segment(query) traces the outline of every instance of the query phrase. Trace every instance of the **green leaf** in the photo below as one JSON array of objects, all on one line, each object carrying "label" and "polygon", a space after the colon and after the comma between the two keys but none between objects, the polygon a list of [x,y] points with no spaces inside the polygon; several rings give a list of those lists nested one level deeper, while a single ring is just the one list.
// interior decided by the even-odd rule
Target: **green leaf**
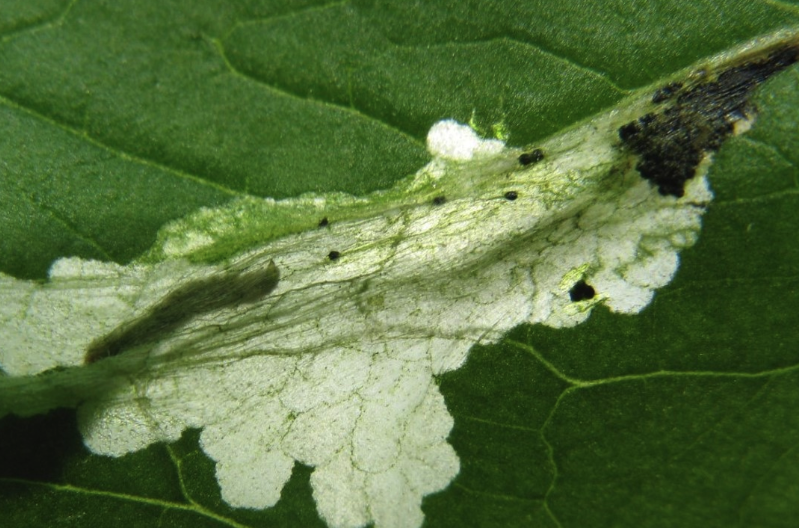
[{"label": "green leaf", "polygon": [[[359,194],[389,186],[425,163],[424,134],[433,122],[448,117],[489,126],[504,121],[515,146],[535,142],[615,103],[631,90],[667,78],[680,68],[756,36],[798,23],[799,9],[791,2],[495,2],[355,3],[274,2],[38,1],[4,1],[0,12],[0,270],[22,278],[44,278],[53,259],[69,255],[126,263],[150,247],[160,226],[204,206],[218,205],[237,195],[288,197],[309,191],[343,191]],[[799,362],[797,196],[799,77],[794,69],[764,86],[757,103],[761,110],[755,130],[724,145],[709,175],[715,195],[697,246],[684,252],[676,280],[639,316],[621,316],[597,309],[588,322],[569,331],[522,326],[495,347],[475,347],[466,366],[439,379],[455,424],[450,440],[461,459],[461,473],[448,489],[425,500],[429,526],[790,526],[799,515]],[[0,524],[11,526],[163,525],[306,526],[318,523],[308,481],[310,470],[298,465],[276,508],[263,511],[233,510],[221,500],[211,463],[198,448],[196,432],[189,432],[174,446],[159,445],[119,459],[90,456],[82,446],[70,411],[29,419],[5,418],[0,425]]]}]

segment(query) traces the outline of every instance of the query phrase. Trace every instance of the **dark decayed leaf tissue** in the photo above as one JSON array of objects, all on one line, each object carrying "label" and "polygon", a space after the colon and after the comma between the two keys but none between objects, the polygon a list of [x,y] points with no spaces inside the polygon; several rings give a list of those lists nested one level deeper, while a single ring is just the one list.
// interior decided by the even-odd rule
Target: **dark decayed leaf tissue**
[{"label": "dark decayed leaf tissue", "polygon": [[733,134],[735,122],[752,117],[754,109],[749,100],[755,88],[771,77],[799,60],[799,44],[794,42],[774,49],[767,55],[751,59],[718,72],[696,75],[697,81],[691,84],[671,83],[656,91],[651,99],[663,108],[647,114],[620,127],[619,136],[626,147],[639,156],[636,168],[642,177],[652,182],[662,195],[683,196],[685,183],[695,175],[697,167],[707,153],[718,150],[725,139]]}]

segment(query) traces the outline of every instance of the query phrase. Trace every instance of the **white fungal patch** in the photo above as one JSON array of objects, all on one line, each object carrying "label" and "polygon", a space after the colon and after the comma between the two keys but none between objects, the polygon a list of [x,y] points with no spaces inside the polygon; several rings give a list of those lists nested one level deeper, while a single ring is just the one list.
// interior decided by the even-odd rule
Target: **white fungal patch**
[{"label": "white fungal patch", "polygon": [[[320,213],[312,217],[313,230],[278,238],[217,265],[190,264],[180,258],[128,266],[68,259],[54,263],[48,284],[38,285],[2,276],[0,365],[9,376],[0,379],[0,411],[27,414],[82,401],[77,415],[85,443],[95,453],[119,457],[157,442],[177,440],[186,428],[202,428],[200,446],[214,461],[223,499],[236,508],[268,508],[276,503],[296,461],[315,467],[310,481],[320,516],[332,527],[416,527],[422,524],[421,498],[446,487],[459,471],[459,459],[446,439],[454,422],[432,377],[462,366],[473,344],[494,342],[516,325],[527,323],[563,327],[582,323],[598,303],[620,313],[637,313],[651,301],[654,289],[669,283],[678,266],[678,251],[696,241],[704,204],[712,198],[703,175],[691,180],[682,199],[661,195],[630,168],[629,157],[617,147],[616,128],[628,116],[607,115],[545,143],[546,160],[520,168],[519,151],[494,140],[480,140],[470,128],[448,120],[433,127],[428,141],[435,159],[406,184],[402,201],[377,204],[379,214],[353,215],[350,220],[332,221],[325,229],[317,229]],[[280,273],[278,285],[254,301],[189,313],[164,335],[124,340],[119,354],[83,367],[87,346],[124,324],[139,321],[176,289],[238,272],[265,269],[273,261]],[[162,247],[182,256],[210,243],[189,220],[171,227]],[[247,214],[204,210],[201,221],[221,237],[247,228]],[[569,290],[583,279],[597,292],[590,300],[571,301]],[[265,204],[290,212],[294,201]],[[33,377],[56,366],[75,368]],[[435,195],[446,195],[444,203],[431,205]],[[315,207],[305,196],[296,207]],[[512,202],[504,197],[511,189],[518,195]]]}]

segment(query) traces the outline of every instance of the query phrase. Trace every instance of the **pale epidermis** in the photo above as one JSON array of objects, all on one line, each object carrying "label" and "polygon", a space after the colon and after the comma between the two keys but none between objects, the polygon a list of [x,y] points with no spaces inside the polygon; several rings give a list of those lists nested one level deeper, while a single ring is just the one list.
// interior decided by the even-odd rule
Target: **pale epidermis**
[{"label": "pale epidermis", "polygon": [[[529,169],[515,170],[516,150],[481,141],[462,125],[450,123],[436,130],[434,153],[447,152],[421,171],[420,178],[434,175],[447,202],[389,209],[381,214],[281,238],[232,259],[225,265],[245,269],[276,263],[281,277],[276,289],[261,301],[201,314],[156,343],[86,367],[105,377],[116,372],[104,364],[123,364],[126,354],[141,356],[135,373],[80,406],[79,422],[87,446],[96,453],[118,456],[160,441],[175,441],[187,427],[202,428],[201,447],[214,460],[223,498],[235,507],[266,508],[277,501],[295,460],[316,467],[311,480],[319,513],[331,526],[420,526],[422,496],[444,488],[459,471],[458,457],[445,440],[453,423],[432,376],[460,367],[473,343],[494,341],[520,323],[540,323],[557,327],[579,324],[600,303],[619,313],[637,313],[651,301],[654,289],[669,283],[678,266],[678,251],[696,241],[703,206],[712,198],[703,175],[691,180],[684,198],[664,197],[634,173],[617,144],[612,128],[597,136],[596,123],[543,146],[549,158]],[[32,375],[54,366],[80,366],[87,344],[141,313],[184,281],[219,273],[224,267],[169,260],[153,265],[127,266],[67,259],[54,264],[50,282],[41,286],[3,276],[2,334],[7,337],[0,355],[0,363],[11,376]],[[589,282],[596,292],[594,299],[572,302],[568,289],[572,278]],[[507,190],[519,193],[514,202],[503,198]],[[327,254],[335,249],[342,256],[333,262]]]}]

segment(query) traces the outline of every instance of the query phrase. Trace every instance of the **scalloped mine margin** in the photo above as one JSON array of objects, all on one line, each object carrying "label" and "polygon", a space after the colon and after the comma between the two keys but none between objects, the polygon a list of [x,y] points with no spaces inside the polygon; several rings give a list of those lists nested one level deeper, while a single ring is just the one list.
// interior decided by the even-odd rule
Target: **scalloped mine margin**
[{"label": "scalloped mine margin", "polygon": [[[704,69],[625,102],[616,109],[524,151],[481,138],[469,127],[449,120],[435,124],[427,138],[433,161],[393,189],[364,199],[332,194],[279,201],[250,199],[183,219],[159,232],[161,258],[127,266],[69,258],[54,262],[46,285],[0,275],[0,333],[5,337],[0,354],[0,412],[28,415],[59,406],[77,406],[83,442],[95,453],[119,457],[157,442],[175,441],[189,427],[202,428],[200,447],[214,462],[223,500],[236,508],[268,508],[276,503],[296,461],[315,467],[310,481],[320,516],[331,526],[351,528],[366,525],[414,528],[423,524],[422,497],[447,487],[459,472],[459,458],[447,441],[453,422],[434,378],[463,364],[473,343],[492,343],[521,323],[565,327],[582,323],[599,303],[618,313],[636,314],[651,302],[655,290],[671,282],[679,263],[679,252],[697,240],[705,204],[712,199],[701,163],[730,135],[744,131],[755,113],[748,99],[756,86],[798,60],[796,36],[716,61],[725,67]],[[281,235],[246,248],[223,263],[190,260],[221,238],[264,232],[262,220],[274,215],[294,221]]]}]

